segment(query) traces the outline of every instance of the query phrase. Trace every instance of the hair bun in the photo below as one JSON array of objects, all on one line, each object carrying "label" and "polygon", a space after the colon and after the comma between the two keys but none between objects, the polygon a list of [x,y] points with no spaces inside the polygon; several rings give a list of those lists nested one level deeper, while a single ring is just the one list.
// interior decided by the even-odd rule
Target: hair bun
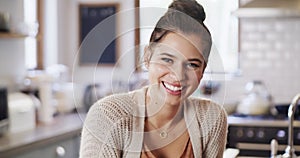
[{"label": "hair bun", "polygon": [[175,0],[169,5],[169,9],[174,10],[176,10],[184,13],[190,16],[196,20],[201,23],[203,23],[206,17],[206,15],[203,6],[198,3],[194,0]]}]

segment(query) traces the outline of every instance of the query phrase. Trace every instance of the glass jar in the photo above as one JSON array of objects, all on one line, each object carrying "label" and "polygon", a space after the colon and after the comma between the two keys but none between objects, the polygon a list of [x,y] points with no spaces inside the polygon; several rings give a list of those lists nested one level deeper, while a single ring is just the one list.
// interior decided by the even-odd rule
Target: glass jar
[{"label": "glass jar", "polygon": [[248,83],[247,83],[245,87],[246,96],[242,99],[237,108],[237,113],[241,114],[250,115],[266,115],[270,113],[270,110],[272,102],[271,96],[268,91],[265,85],[262,81],[256,80],[253,81]]}]

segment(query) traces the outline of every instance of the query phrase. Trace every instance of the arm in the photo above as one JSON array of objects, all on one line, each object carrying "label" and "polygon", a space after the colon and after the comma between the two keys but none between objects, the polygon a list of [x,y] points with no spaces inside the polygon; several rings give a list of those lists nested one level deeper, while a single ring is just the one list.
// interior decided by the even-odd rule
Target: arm
[{"label": "arm", "polygon": [[227,123],[227,115],[224,109],[220,107],[219,111],[216,111],[214,112],[219,114],[218,116],[212,125],[212,129],[211,129],[209,137],[204,154],[204,157],[218,158],[222,158],[223,156],[223,151],[224,153],[227,137],[227,132],[228,128]]},{"label": "arm", "polygon": [[97,102],[96,104],[91,107],[88,113],[83,127],[81,140],[80,151],[80,158],[89,158],[110,157],[121,157],[120,142],[118,132],[118,125],[113,118],[108,116],[109,112],[105,106],[101,102]]}]

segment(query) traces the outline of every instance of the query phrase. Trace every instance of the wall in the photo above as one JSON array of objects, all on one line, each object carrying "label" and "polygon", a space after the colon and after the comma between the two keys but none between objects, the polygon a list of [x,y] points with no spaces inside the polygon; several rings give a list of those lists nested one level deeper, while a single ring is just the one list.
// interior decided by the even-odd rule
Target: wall
[{"label": "wall", "polygon": [[[24,75],[26,70],[25,67],[25,61],[24,56],[25,58],[24,49],[24,38],[0,38],[0,86],[11,86],[19,79]],[[10,15],[10,22],[11,30],[14,31],[19,28],[16,28],[21,21],[23,21],[23,10],[24,12],[23,5],[23,0],[1,0],[0,3],[0,12],[8,12]]]},{"label": "wall", "polygon": [[[300,83],[299,62],[300,40],[298,36],[300,33],[300,18],[268,18],[258,19],[253,18],[251,19],[241,19],[240,36],[240,45],[241,49],[240,56],[241,76],[229,77],[222,81],[221,100],[228,102],[239,100],[243,93],[245,84],[250,81],[256,79],[264,81],[273,96],[276,103],[289,103],[294,95],[300,92]],[[133,19],[133,15],[120,18],[120,24],[125,28],[122,35],[122,40],[120,48],[122,57],[118,67],[113,67],[79,66],[77,61],[79,44],[78,39],[78,4],[82,2],[107,3],[107,0],[65,0],[61,1],[57,1],[58,11],[57,18],[58,22],[57,33],[57,52],[51,52],[57,55],[57,63],[69,66],[73,75],[73,79],[76,83],[85,84],[96,82],[107,86],[111,86],[110,79],[128,79],[134,68],[134,52],[133,54],[134,36],[133,31],[128,30],[128,28],[133,28],[134,23]],[[21,39],[0,39],[0,78],[1,84],[10,84],[25,73],[24,48],[24,41]],[[22,0],[0,0],[0,11],[14,12],[12,19],[14,19],[13,24],[22,20]],[[120,3],[121,10],[127,10],[133,6],[134,0],[130,2],[126,1],[126,3],[120,0],[114,0]],[[10,69],[12,65],[14,69]]]},{"label": "wall", "polygon": [[[72,80],[77,84],[75,92],[75,97],[81,99],[82,97],[84,87],[88,84],[93,83],[98,83],[102,85],[102,88],[111,89],[110,86],[114,85],[111,81],[120,80],[127,83],[135,67],[134,38],[134,11],[130,8],[134,8],[134,0],[129,0],[125,1],[117,0],[112,1],[102,0],[44,0],[46,16],[44,16],[45,24],[44,29],[50,31],[44,34],[44,41],[45,39],[44,49],[45,53],[44,58],[46,67],[55,64],[63,64],[69,67],[70,72],[72,75]],[[120,59],[117,65],[109,67],[103,66],[83,66],[78,64],[78,49],[80,46],[78,39],[79,39],[78,20],[78,7],[79,3],[110,3],[112,2],[116,2],[120,4],[120,10],[119,21],[120,27],[118,28],[120,41],[119,49],[120,51]],[[24,47],[24,38],[18,39],[0,39],[0,86],[5,85],[13,88],[13,90],[17,90],[16,82],[20,82],[26,72]],[[15,26],[24,20],[23,0],[0,0],[0,11],[11,12],[12,26]],[[51,8],[49,8],[49,4],[51,4]]]},{"label": "wall", "polygon": [[241,46],[240,59],[242,76],[236,77],[231,80],[226,81],[227,92],[226,93],[226,97],[229,101],[232,98],[237,98],[243,94],[243,88],[248,81],[255,80],[260,80],[264,81],[267,87],[273,96],[274,98],[274,102],[278,104],[285,103],[290,103],[293,97],[300,92],[300,61],[299,63],[300,55],[300,18],[249,18],[243,19],[242,17],[240,28],[240,48]]},{"label": "wall", "polygon": [[[260,80],[264,81],[271,94],[273,95],[275,103],[289,103],[294,95],[300,91],[300,83],[298,79],[300,75],[297,69],[300,68],[298,60],[299,56],[299,37],[296,36],[300,34],[299,25],[300,19],[270,18],[256,19],[240,19],[240,45],[241,49],[240,54],[240,60],[241,76],[233,76],[212,77],[217,80],[222,80],[221,85],[221,89],[216,99],[226,103],[239,100],[243,94],[246,83],[253,80]],[[74,81],[80,83],[100,82],[104,85],[110,86],[112,78],[128,79],[133,70],[134,64],[134,59],[132,50],[133,46],[133,32],[129,32],[123,37],[121,49],[122,55],[125,55],[125,59],[120,62],[120,66],[111,68],[107,67],[79,66],[77,62],[78,38],[78,29],[77,8],[79,2],[96,2],[94,1],[81,1],[69,0],[67,1],[59,1],[59,41],[59,62],[64,63],[71,67],[73,72]],[[132,7],[134,2],[130,3],[121,2],[121,10]],[[121,24],[133,25],[132,19],[122,18]],[[204,81],[210,79],[211,77],[207,77]],[[105,1],[96,1],[100,3]]]},{"label": "wall", "polygon": [[[63,1],[58,1],[58,63],[67,65],[71,70],[72,75],[72,79],[75,83],[82,84],[95,83],[99,83],[103,86],[108,87],[112,85],[111,80],[127,80],[134,70],[135,65],[134,64],[135,59],[134,55],[134,13],[132,9],[134,6],[134,0],[126,1],[116,0],[112,1],[102,0],[65,0]],[[112,3],[117,1],[120,5],[120,13],[116,16],[119,16],[119,26],[118,30],[119,32],[118,36],[120,39],[120,48],[119,46],[120,53],[120,57],[117,66],[107,66],[85,65],[79,65],[78,60],[78,50],[80,46],[79,39],[79,34],[78,7],[80,3]]]}]

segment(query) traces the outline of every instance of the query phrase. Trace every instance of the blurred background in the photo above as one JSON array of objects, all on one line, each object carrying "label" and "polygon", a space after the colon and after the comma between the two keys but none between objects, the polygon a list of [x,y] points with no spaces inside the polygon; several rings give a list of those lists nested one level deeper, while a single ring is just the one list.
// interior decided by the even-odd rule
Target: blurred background
[{"label": "blurred background", "polygon": [[[147,73],[143,67],[141,60],[144,47],[148,42],[152,30],[157,20],[165,11],[171,0],[111,0],[0,0],[0,115],[0,155],[4,157],[66,157],[78,157],[78,153],[80,133],[85,114],[93,102],[109,94],[128,91],[138,88],[147,84]],[[227,148],[240,148],[240,156],[267,156],[270,151],[270,140],[274,138],[279,140],[281,153],[287,143],[287,109],[295,95],[300,92],[300,62],[300,0],[197,0],[204,8],[207,14],[205,23],[211,32],[213,40],[213,46],[209,63],[203,79],[198,89],[193,95],[197,97],[209,98],[221,104],[228,111],[230,128]],[[295,131],[295,144],[300,144],[300,132]],[[253,144],[261,144],[253,148]],[[271,133],[267,138],[265,133]],[[296,146],[299,152],[300,147]]]}]

